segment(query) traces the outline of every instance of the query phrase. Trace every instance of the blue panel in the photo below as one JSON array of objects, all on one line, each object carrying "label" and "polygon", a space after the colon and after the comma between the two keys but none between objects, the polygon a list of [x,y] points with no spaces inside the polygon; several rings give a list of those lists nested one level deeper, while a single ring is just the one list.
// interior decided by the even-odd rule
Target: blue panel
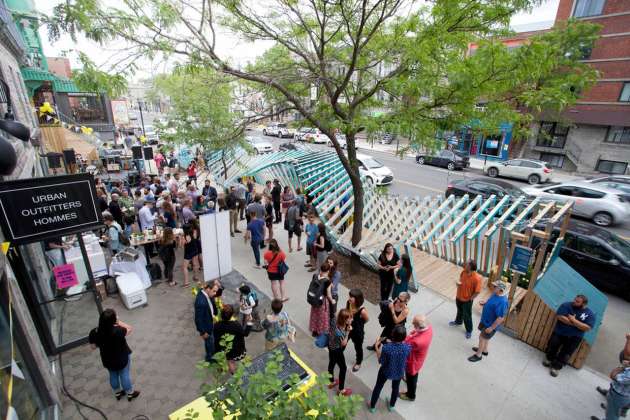
[{"label": "blue panel", "polygon": [[594,343],[608,303],[607,296],[598,290],[560,258],[554,255],[553,259],[548,268],[534,288],[534,292],[551,308],[556,311],[563,302],[572,301],[577,294],[582,294],[588,297],[588,306],[596,315],[596,326],[584,335],[584,339],[591,345]]}]

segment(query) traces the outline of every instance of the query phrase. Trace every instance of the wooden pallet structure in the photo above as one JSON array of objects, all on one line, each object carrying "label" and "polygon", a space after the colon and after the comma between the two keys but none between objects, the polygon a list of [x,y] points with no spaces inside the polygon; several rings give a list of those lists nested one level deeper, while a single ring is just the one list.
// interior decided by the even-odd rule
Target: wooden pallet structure
[{"label": "wooden pallet structure", "polygon": [[[504,275],[517,244],[531,247],[533,239],[538,237],[540,245],[535,251],[528,289],[518,287],[522,274],[510,271],[506,279],[510,284],[508,295],[511,311],[507,325],[519,338],[535,346],[544,341],[555,318],[534,303],[536,298],[533,288],[543,268],[548,240],[554,227],[561,223],[563,236],[570,217],[572,202],[564,203],[548,202],[535,198],[505,196],[500,198],[492,195],[486,199],[465,195],[461,197],[450,196],[402,197],[382,194],[369,183],[365,183],[363,234],[360,242],[354,247],[351,242],[354,201],[351,183],[335,151],[303,149],[251,156],[243,152],[231,158],[225,187],[233,184],[238,176],[252,177],[259,185],[274,178],[294,189],[299,187],[314,198],[313,203],[333,242],[336,251],[346,255],[356,254],[366,266],[375,269],[378,257],[385,243],[392,243],[397,250],[410,254],[414,270],[414,284],[416,291],[420,283],[452,299],[455,294],[455,282],[463,264],[469,260],[475,261],[479,271],[486,279],[483,295],[490,295],[489,283]],[[223,170],[220,158],[208,159],[208,166],[213,174]],[[528,328],[522,326],[530,322],[539,323],[546,319],[545,327]]]}]

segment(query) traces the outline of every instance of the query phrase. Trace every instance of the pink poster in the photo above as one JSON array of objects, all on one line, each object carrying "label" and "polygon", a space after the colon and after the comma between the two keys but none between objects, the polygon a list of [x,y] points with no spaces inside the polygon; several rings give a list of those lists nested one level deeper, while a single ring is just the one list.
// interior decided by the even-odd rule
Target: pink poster
[{"label": "pink poster", "polygon": [[65,264],[53,268],[54,277],[55,277],[58,289],[64,289],[78,284],[78,280],[76,272],[73,264]]}]

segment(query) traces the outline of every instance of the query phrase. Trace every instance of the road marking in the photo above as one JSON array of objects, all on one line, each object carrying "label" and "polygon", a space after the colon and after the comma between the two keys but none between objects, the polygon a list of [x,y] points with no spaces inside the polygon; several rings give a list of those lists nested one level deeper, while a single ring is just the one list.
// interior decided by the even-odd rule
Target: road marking
[{"label": "road marking", "polygon": [[441,193],[442,193],[445,191],[443,190],[438,189],[430,187],[429,187],[414,183],[397,179],[396,178],[395,182],[403,183],[404,184],[419,188],[436,192]]}]

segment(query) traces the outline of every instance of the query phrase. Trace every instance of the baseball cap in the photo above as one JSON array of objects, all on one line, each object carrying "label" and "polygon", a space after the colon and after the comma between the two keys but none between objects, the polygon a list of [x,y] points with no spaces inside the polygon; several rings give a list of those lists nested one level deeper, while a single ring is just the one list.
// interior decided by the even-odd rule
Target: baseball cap
[{"label": "baseball cap", "polygon": [[503,291],[507,290],[507,284],[504,282],[499,280],[492,282],[492,285],[502,290]]}]

